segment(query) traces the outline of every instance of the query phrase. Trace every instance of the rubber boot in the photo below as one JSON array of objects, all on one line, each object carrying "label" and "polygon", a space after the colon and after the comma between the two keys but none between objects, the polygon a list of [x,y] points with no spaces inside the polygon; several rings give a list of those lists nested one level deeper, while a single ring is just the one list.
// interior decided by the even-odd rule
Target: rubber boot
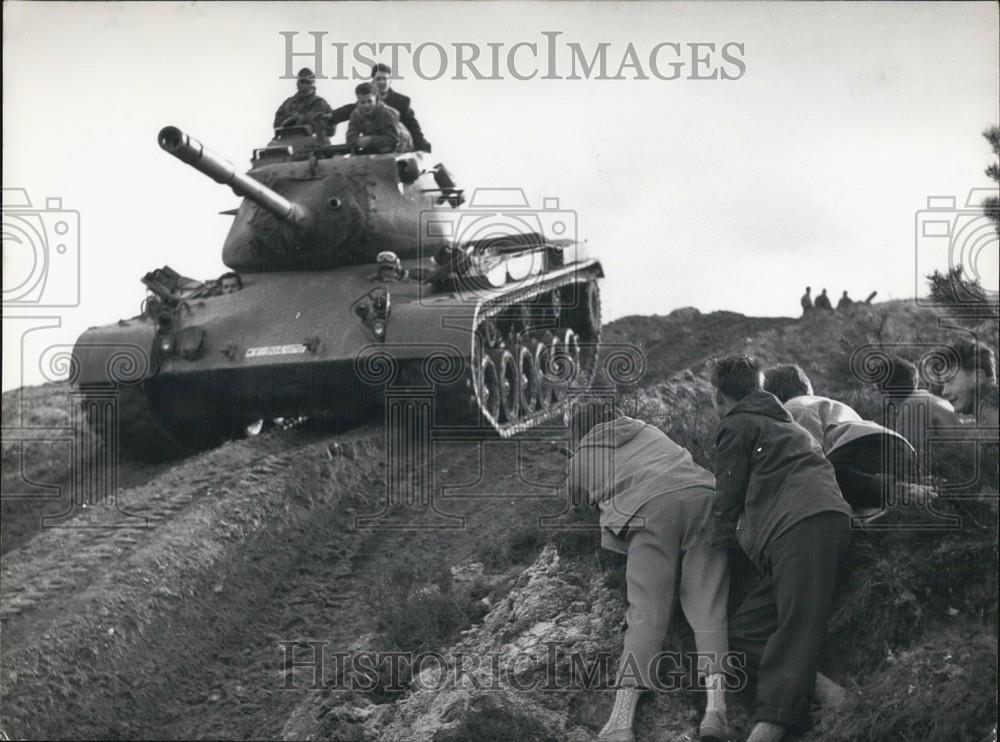
[{"label": "rubber boot", "polygon": [[609,719],[599,734],[598,739],[602,742],[634,742],[635,736],[632,728],[633,724],[636,705],[641,691],[637,688],[620,688],[616,692],[614,705]]},{"label": "rubber boot", "polygon": [[783,726],[769,722],[762,721],[756,723],[746,742],[780,742],[783,738],[786,730]]},{"label": "rubber boot", "polygon": [[835,709],[845,704],[848,699],[847,691],[841,686],[831,679],[821,673],[817,673],[815,687],[815,697],[817,702],[824,711]]},{"label": "rubber boot", "polygon": [[705,677],[706,693],[706,709],[699,728],[699,742],[727,742],[729,738],[729,731],[726,716],[726,709],[724,676],[720,673],[713,673]]}]

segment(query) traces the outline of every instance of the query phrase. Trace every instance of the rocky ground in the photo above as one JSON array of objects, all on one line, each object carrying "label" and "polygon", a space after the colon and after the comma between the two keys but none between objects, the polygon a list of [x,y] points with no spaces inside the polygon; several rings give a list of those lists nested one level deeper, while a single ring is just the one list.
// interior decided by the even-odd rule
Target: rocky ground
[{"label": "rocky ground", "polygon": [[[609,681],[620,646],[624,610],[621,560],[599,550],[592,522],[567,510],[559,487],[565,462],[559,428],[510,441],[478,440],[435,442],[432,457],[406,479],[425,482],[431,500],[389,498],[387,483],[399,481],[378,421],[344,434],[295,428],[234,442],[176,463],[119,467],[117,496],[89,507],[69,507],[70,457],[36,433],[27,444],[5,442],[0,612],[2,647],[0,726],[9,738],[258,738],[383,740],[593,740],[610,707]],[[995,740],[996,654],[996,499],[969,497],[951,506],[964,517],[961,528],[945,534],[918,530],[861,535],[855,582],[835,619],[826,669],[853,693],[849,709],[822,719],[811,740]],[[643,345],[649,366],[636,398],[641,412],[707,461],[713,436],[704,362],[717,353],[753,348],[770,357],[794,350],[826,384],[849,391],[838,366],[823,363],[821,351],[881,323],[874,318],[806,327],[801,322],[684,310],[664,318],[627,318],[609,326],[609,340]],[[695,740],[699,696],[682,666],[675,672],[677,692],[645,697],[638,712],[638,739]],[[69,389],[51,385],[4,395],[4,427],[55,429],[69,424]],[[681,652],[690,644],[681,618],[669,641]],[[734,697],[734,732],[746,734],[746,717]],[[899,328],[911,322],[902,308],[892,314]]]}]

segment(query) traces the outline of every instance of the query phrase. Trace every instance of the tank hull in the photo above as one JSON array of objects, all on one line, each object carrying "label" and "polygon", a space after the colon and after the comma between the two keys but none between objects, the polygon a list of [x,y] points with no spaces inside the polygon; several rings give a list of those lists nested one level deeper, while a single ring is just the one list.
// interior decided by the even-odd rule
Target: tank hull
[{"label": "tank hull", "polygon": [[[479,425],[506,437],[559,414],[561,401],[557,388],[578,382],[593,370],[599,337],[598,261],[584,260],[495,287],[481,284],[444,287],[413,281],[377,281],[369,264],[335,270],[248,274],[241,291],[180,304],[169,316],[141,316],[84,332],[74,350],[76,381],[84,389],[120,389],[120,412],[104,424],[115,426],[123,452],[141,458],[164,458],[203,448],[238,433],[246,424],[260,418],[318,416],[350,421],[374,412],[389,392],[432,394],[436,400],[435,422]],[[550,367],[569,330],[581,346],[565,358],[578,366],[566,376],[541,378],[541,366]],[[358,309],[373,293],[389,295],[389,306],[382,336]],[[132,364],[112,363],[112,356],[134,355]],[[515,373],[509,366],[514,355],[525,365]],[[544,405],[536,398],[544,388],[548,397]],[[133,418],[141,420],[141,430],[132,430]]]}]

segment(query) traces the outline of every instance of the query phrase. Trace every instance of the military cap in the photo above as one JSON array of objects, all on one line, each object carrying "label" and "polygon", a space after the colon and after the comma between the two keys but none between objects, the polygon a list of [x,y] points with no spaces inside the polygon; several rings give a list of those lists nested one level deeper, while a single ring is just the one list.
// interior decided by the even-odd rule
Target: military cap
[{"label": "military cap", "polygon": [[304,80],[310,82],[315,82],[315,75],[311,69],[307,68],[303,68],[298,72],[297,76],[299,80]]}]

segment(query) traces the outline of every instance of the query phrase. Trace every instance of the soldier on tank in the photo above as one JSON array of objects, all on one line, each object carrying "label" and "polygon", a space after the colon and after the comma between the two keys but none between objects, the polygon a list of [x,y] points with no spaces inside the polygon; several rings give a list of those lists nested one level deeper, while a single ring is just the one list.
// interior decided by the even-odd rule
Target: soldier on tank
[{"label": "soldier on tank", "polygon": [[335,129],[332,109],[324,99],[315,93],[315,74],[309,68],[303,68],[298,72],[296,84],[297,88],[296,94],[288,98],[280,105],[275,114],[273,128],[296,125],[309,125],[313,132],[322,137],[332,136]]},{"label": "soldier on tank", "polygon": [[[371,83],[382,102],[397,112],[401,122],[408,131],[413,142],[413,148],[418,151],[431,152],[431,145],[425,138],[410,103],[410,98],[392,89],[389,82],[392,71],[388,65],[379,63],[373,66]],[[349,121],[356,105],[352,103],[333,110],[331,120],[333,124]]]},{"label": "soldier on tank", "polygon": [[357,105],[351,114],[346,138],[346,142],[360,152],[369,154],[413,151],[413,142],[409,133],[402,124],[396,111],[379,100],[374,88],[370,83],[362,83],[356,87]]},{"label": "soldier on tank", "polygon": [[410,280],[408,272],[402,268],[402,264],[396,253],[389,251],[383,251],[378,254],[376,261],[378,267],[376,272],[368,276],[368,280],[375,280],[383,282],[389,282],[406,281]]},{"label": "soldier on tank", "polygon": [[243,288],[243,284],[241,276],[236,271],[230,271],[222,274],[218,279],[218,283],[222,294],[228,294],[237,292]]},{"label": "soldier on tank", "polygon": [[838,302],[836,309],[839,311],[844,311],[849,309],[855,302],[848,296],[848,292],[845,290],[842,295]]}]

